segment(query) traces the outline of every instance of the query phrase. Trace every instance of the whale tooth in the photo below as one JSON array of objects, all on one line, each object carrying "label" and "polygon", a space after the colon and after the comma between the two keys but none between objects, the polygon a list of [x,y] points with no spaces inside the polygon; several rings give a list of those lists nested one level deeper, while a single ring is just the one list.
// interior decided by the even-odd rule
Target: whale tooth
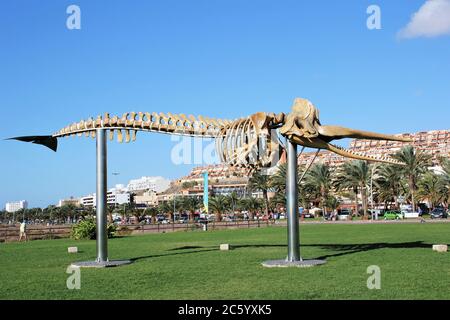
[{"label": "whale tooth", "polygon": [[131,141],[133,142],[136,141],[137,132],[136,130],[132,130],[131,135],[132,133],[131,137]]},{"label": "whale tooth", "polygon": [[117,130],[117,141],[120,143],[124,142],[123,141],[123,137],[122,130],[118,129],[120,130]]},{"label": "whale tooth", "polygon": [[114,131],[116,130],[109,130],[109,140],[112,141],[114,140]]}]

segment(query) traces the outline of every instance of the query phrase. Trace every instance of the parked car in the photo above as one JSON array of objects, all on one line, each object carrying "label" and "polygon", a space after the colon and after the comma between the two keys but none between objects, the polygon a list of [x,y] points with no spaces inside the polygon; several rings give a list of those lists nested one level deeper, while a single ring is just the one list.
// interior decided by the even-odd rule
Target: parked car
[{"label": "parked car", "polygon": [[188,217],[182,217],[181,216],[180,223],[188,223],[189,221]]},{"label": "parked car", "polygon": [[338,210],[337,220],[348,220],[352,213],[351,209],[345,208]]},{"label": "parked car", "polygon": [[447,219],[448,215],[448,212],[446,212],[445,208],[434,208],[430,213],[430,218],[433,219]]},{"label": "parked car", "polygon": [[402,212],[397,210],[391,210],[393,211],[389,211],[385,212],[384,216],[384,220],[399,220],[404,218]]},{"label": "parked car", "polygon": [[420,215],[419,212],[414,212],[411,210],[402,210],[401,212],[403,216],[403,218],[407,219],[410,218],[419,218]]}]

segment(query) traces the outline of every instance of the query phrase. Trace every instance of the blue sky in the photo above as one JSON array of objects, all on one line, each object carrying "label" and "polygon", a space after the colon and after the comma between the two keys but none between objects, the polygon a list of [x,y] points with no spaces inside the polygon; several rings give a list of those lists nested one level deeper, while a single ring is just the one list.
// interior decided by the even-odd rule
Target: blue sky
[{"label": "blue sky", "polygon": [[[421,8],[426,0],[366,1],[357,0],[337,1],[192,0],[188,1],[10,1],[2,1],[0,12],[0,103],[3,120],[0,129],[0,138],[23,135],[52,133],[72,122],[107,112],[118,114],[128,111],[140,111],[202,114],[219,118],[235,118],[249,115],[257,111],[288,112],[295,97],[309,98],[320,110],[322,123],[337,124],[389,133],[412,132],[435,129],[448,129],[450,90],[450,36],[398,38],[397,33],[411,21],[411,16]],[[95,141],[85,138],[61,139],[58,154],[39,146],[9,141],[0,141],[0,208],[6,201],[27,199],[31,206],[45,206],[66,197],[85,195],[95,190]],[[171,179],[186,175],[194,165],[173,165],[170,154],[175,144],[167,135],[141,134],[134,144],[109,143],[109,172],[120,172],[120,176],[110,176],[109,186],[145,175],[161,175]],[[382,30],[370,30],[366,27],[367,7],[376,3],[381,9]],[[67,8],[71,3],[81,7],[81,30],[66,29]]]}]

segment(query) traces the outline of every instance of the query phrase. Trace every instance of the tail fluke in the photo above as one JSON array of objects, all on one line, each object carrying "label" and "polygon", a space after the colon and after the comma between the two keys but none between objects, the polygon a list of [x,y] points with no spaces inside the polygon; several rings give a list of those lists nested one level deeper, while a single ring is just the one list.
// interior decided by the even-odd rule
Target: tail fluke
[{"label": "tail fluke", "polygon": [[31,142],[35,144],[38,144],[43,145],[49,148],[55,152],[57,151],[58,142],[56,137],[51,136],[24,136],[20,137],[16,137],[7,139],[8,140],[16,140],[26,142]]}]

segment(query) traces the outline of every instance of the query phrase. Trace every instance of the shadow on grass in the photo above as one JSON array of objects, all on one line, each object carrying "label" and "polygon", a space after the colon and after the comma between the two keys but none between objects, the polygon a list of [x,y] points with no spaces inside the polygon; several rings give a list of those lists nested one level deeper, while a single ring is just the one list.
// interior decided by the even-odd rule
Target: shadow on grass
[{"label": "shadow on grass", "polygon": [[176,251],[180,250],[195,249],[200,249],[211,248],[213,247],[209,247],[195,246],[182,246],[184,247],[180,247],[167,250],[170,251]]},{"label": "shadow on grass", "polygon": [[[163,257],[172,256],[189,254],[205,252],[215,251],[219,250],[216,248],[212,249],[208,249],[208,247],[203,248],[202,247],[197,247],[202,249],[203,250],[185,251],[180,252],[165,254],[160,254],[144,256],[137,257],[129,259],[130,260],[133,262],[146,259]],[[172,250],[177,250],[175,249],[169,249]]]},{"label": "shadow on grass", "polygon": [[[427,248],[431,248],[431,245],[423,242],[424,241],[414,241],[416,242],[393,243],[380,243],[358,244],[303,244],[299,247],[318,247],[325,250],[337,252],[335,253],[329,254],[314,258],[314,259],[323,260],[328,258],[341,256],[363,252],[381,249],[406,249]],[[263,247],[288,247],[285,245],[266,245],[262,244],[260,245],[238,245],[232,247],[237,249],[239,248],[256,247],[254,248]]]},{"label": "shadow on grass", "polygon": [[[382,249],[408,249],[427,248],[431,248],[431,244],[424,243],[423,241],[414,241],[416,242],[393,243],[379,243],[357,244],[303,244],[299,247],[315,247],[334,252],[329,254],[313,258],[313,259],[324,260],[328,258],[348,255],[363,252]],[[169,249],[166,251],[178,251],[173,253],[143,256],[130,259],[133,261],[143,260],[145,259],[179,255],[191,254],[214,251],[218,251],[219,250],[218,246],[185,246]],[[248,248],[287,248],[287,245],[283,244],[253,244],[249,245],[232,245],[232,249],[236,250]],[[201,249],[199,250],[192,250],[193,249]],[[191,251],[183,251],[185,250],[189,250]]]}]

